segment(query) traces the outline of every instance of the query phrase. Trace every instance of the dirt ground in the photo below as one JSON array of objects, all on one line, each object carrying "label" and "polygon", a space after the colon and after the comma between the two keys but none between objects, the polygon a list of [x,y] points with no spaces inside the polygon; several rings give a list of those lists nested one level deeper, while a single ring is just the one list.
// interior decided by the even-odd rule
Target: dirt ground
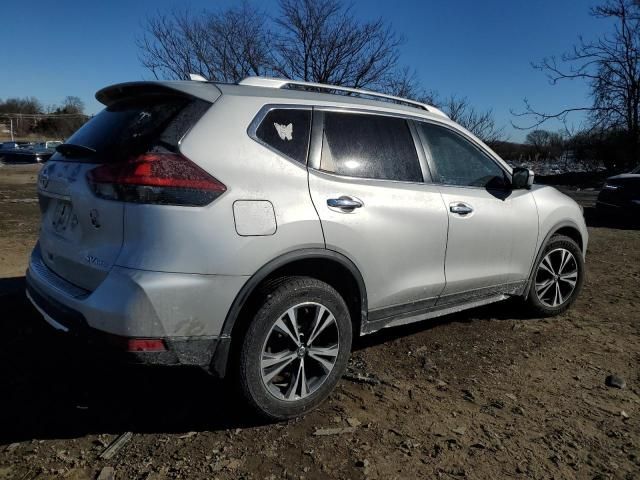
[{"label": "dirt ground", "polygon": [[[577,197],[586,205],[591,237],[585,287],[575,306],[557,319],[523,318],[515,302],[489,306],[421,324],[387,331],[358,340],[352,357],[351,374],[369,375],[367,383],[344,378],[326,403],[302,419],[280,424],[256,424],[237,406],[225,383],[213,380],[199,370],[137,368],[114,365],[54,332],[44,324],[22,294],[28,254],[37,237],[39,215],[34,184],[37,166],[3,166],[0,175],[0,479],[67,478],[108,478],[112,472],[119,479],[206,478],[234,479],[409,478],[640,478],[640,230],[608,218],[595,221],[590,205],[596,192],[578,192]],[[125,432],[122,448],[110,459],[103,458],[106,448]],[[610,374],[617,374],[627,382],[623,389],[607,387],[604,379]]]}]

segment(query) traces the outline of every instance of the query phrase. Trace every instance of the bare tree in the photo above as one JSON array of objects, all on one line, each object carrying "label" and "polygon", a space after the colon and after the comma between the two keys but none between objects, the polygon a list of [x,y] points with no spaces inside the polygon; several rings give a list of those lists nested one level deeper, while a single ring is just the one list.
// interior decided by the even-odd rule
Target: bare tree
[{"label": "bare tree", "polygon": [[43,109],[42,105],[38,99],[34,97],[25,97],[23,98],[8,98],[4,101],[0,100],[0,113],[36,114],[41,113]]},{"label": "bare tree", "polygon": [[166,14],[160,13],[148,18],[143,26],[144,33],[136,42],[140,52],[139,56],[141,63],[153,73],[156,78],[188,79],[190,73],[200,74],[213,81],[234,82],[250,75],[264,75],[270,73],[271,60],[269,50],[269,33],[264,22],[265,14],[245,1],[239,5],[216,13],[202,12],[196,15],[187,10],[183,11],[174,10]]},{"label": "bare tree", "polygon": [[554,57],[545,58],[538,64],[533,64],[534,68],[545,72],[552,85],[565,80],[579,80],[587,82],[590,88],[591,105],[572,107],[549,113],[538,111],[525,99],[525,110],[511,113],[517,117],[528,117],[533,121],[527,126],[514,124],[515,128],[534,128],[551,119],[556,119],[565,122],[570,114],[576,112],[587,112],[593,130],[619,130],[625,132],[627,139],[628,161],[637,161],[640,148],[640,5],[637,0],[608,0],[591,10],[593,17],[614,20],[614,32],[592,41],[585,41],[581,36],[577,45],[558,59]]},{"label": "bare tree", "polygon": [[486,143],[494,143],[505,139],[504,131],[503,127],[498,127],[495,120],[493,110],[489,109],[484,111],[479,110],[472,105],[467,97],[462,97],[455,95],[451,95],[442,99],[437,92],[431,91],[427,91],[417,95],[417,98],[421,101],[432,105],[440,109],[452,120],[456,122],[468,130]]},{"label": "bare tree", "polygon": [[505,140],[504,128],[497,126],[492,109],[481,111],[474,107],[467,98],[453,95],[443,98],[436,91],[426,90],[420,86],[415,73],[407,68],[398,71],[395,76],[391,76],[382,89],[398,97],[411,98],[424,103],[432,105],[440,109],[454,121],[458,123],[485,142],[490,144]]},{"label": "bare tree", "polygon": [[85,106],[83,101],[79,97],[75,96],[66,96],[62,103],[62,109],[63,113],[70,114],[83,114]]},{"label": "bare tree", "polygon": [[205,11],[198,14],[176,10],[151,16],[143,26],[144,34],[137,39],[141,62],[158,78],[186,79],[190,73],[196,73],[215,81],[237,81],[249,75],[264,75],[273,74],[295,79],[355,87],[380,87],[395,75],[399,53],[398,48],[402,41],[382,19],[364,23],[358,22],[349,7],[337,0],[281,0],[279,13],[273,21],[246,1],[235,7],[214,13]]},{"label": "bare tree", "polygon": [[531,146],[534,152],[537,156],[544,155],[547,145],[548,145],[550,132],[546,130],[538,129],[530,132],[526,135],[525,143]]},{"label": "bare tree", "polygon": [[497,127],[492,109],[481,111],[472,106],[467,98],[451,95],[440,103],[436,102],[448,115],[451,119],[464,127],[485,142],[490,143],[502,140],[504,136],[504,132],[502,127]]},{"label": "bare tree", "polygon": [[378,88],[384,92],[398,97],[418,99],[430,99],[436,95],[432,92],[426,92],[421,86],[415,71],[406,66],[398,69],[392,74],[387,76]]},{"label": "bare tree", "polygon": [[407,67],[399,68],[399,49],[404,41],[381,19],[365,22],[357,21],[351,7],[340,0],[280,0],[280,11],[273,21],[246,1],[239,6],[213,13],[205,11],[195,15],[187,11],[172,11],[167,14],[158,13],[143,24],[144,34],[137,40],[141,62],[158,78],[186,79],[190,73],[196,73],[214,81],[236,82],[249,75],[275,75],[293,79],[358,88],[378,89],[401,97],[412,98],[439,106],[453,119],[485,141],[492,142],[501,139],[504,131],[496,126],[492,110],[480,111],[471,106],[467,98],[452,96],[442,100],[435,92],[424,90],[419,83],[415,72]]},{"label": "bare tree", "polygon": [[564,152],[566,143],[564,138],[560,133],[547,131],[548,130],[536,129],[526,135],[525,143],[531,146],[533,153],[537,159],[543,159],[560,158]]},{"label": "bare tree", "polygon": [[26,97],[22,98],[9,98],[4,101],[0,101],[0,120],[13,123],[13,131],[19,136],[24,136],[29,132],[35,121],[34,114],[38,114],[42,112],[43,108],[39,100],[34,97]]},{"label": "bare tree", "polygon": [[395,74],[399,53],[398,48],[403,42],[382,19],[362,23],[356,20],[351,7],[345,5],[338,0],[280,0],[281,13],[276,19],[276,23],[279,28],[276,43],[276,56],[274,68],[277,73],[288,78],[338,85],[345,85],[356,88],[381,86],[389,76]]}]

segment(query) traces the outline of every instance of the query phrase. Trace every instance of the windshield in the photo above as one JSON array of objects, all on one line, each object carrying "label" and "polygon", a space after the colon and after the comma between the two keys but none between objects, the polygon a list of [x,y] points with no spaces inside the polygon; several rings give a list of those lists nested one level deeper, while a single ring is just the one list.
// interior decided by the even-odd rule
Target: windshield
[{"label": "windshield", "polygon": [[639,164],[636,168],[631,171],[631,173],[636,174],[640,173],[640,166]]}]

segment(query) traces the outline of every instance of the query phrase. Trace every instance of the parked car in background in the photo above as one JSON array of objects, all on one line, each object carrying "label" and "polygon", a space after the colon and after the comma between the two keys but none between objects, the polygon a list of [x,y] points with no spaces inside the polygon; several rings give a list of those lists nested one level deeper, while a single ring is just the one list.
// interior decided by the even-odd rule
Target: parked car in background
[{"label": "parked car in background", "polygon": [[64,142],[60,141],[45,141],[38,144],[37,145],[45,149],[50,150],[55,150],[57,146],[61,145]]},{"label": "parked car in background", "polygon": [[38,190],[42,219],[39,241],[32,254],[27,273],[27,295],[46,320],[57,329],[102,340],[142,363],[198,365],[219,376],[233,377],[249,406],[268,419],[285,419],[308,412],[326,398],[346,370],[353,337],[515,297],[536,316],[558,315],[571,305],[582,287],[588,234],[580,206],[553,187],[533,184],[533,171],[510,167],[480,140],[433,106],[373,92],[289,80],[250,77],[235,85],[195,81],[130,83],[106,87],[95,96],[107,107],[69,138],[40,172]]},{"label": "parked car in background", "polygon": [[41,142],[4,142],[0,147],[0,161],[7,163],[42,163],[48,161],[51,156],[55,153],[55,148],[63,142],[60,141],[45,141]]},{"label": "parked car in background", "polygon": [[598,196],[596,205],[599,210],[604,211],[613,211],[621,213],[632,213],[636,216],[640,210],[640,164],[635,169],[628,173],[618,175],[607,178]]}]

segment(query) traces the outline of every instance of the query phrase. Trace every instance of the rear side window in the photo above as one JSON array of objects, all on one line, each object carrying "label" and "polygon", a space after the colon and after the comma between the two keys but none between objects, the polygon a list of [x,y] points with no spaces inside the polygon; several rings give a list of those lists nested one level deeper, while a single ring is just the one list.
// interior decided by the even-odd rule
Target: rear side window
[{"label": "rear side window", "polygon": [[374,115],[325,112],[323,140],[320,169],[342,175],[376,179],[416,182],[422,182],[423,178],[414,142],[407,123],[404,119]]},{"label": "rear side window", "polygon": [[256,130],[255,135],[260,141],[277,151],[290,158],[305,165],[306,163],[309,141],[311,118],[311,110],[297,109],[278,108],[269,111],[264,118]]},{"label": "rear side window", "polygon": [[[89,148],[96,151],[88,158],[81,158],[82,161],[90,161],[102,163],[116,163],[152,150],[177,151],[179,139],[193,126],[211,104],[198,99],[181,96],[162,96],[154,95],[116,102],[103,110],[73,134],[65,143]],[[68,161],[79,160],[75,155],[64,155],[58,152],[51,159]]]}]

